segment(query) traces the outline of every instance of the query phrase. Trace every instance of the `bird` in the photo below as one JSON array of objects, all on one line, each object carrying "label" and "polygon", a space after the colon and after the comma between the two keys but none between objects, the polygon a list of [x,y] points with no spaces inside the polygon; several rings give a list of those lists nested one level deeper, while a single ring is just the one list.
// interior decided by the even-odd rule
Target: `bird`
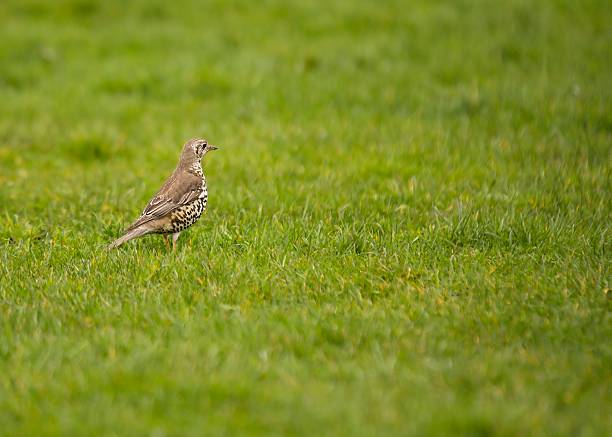
[{"label": "bird", "polygon": [[209,152],[219,148],[208,143],[206,139],[196,138],[188,141],[184,144],[177,167],[159,190],[147,204],[139,218],[130,225],[124,232],[122,236],[108,245],[109,250],[116,248],[130,240],[150,234],[162,234],[167,248],[169,249],[168,235],[172,233],[172,251],[176,250],[177,240],[181,232],[195,223],[206,209],[208,200],[208,189],[201,162],[202,158]]}]

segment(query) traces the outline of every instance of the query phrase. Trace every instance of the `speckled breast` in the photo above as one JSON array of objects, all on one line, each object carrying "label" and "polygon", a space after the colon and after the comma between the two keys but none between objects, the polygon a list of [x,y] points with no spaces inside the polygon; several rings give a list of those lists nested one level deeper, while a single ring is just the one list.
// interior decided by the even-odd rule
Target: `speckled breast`
[{"label": "speckled breast", "polygon": [[175,210],[171,214],[170,221],[164,228],[164,233],[174,233],[179,232],[193,225],[200,217],[206,208],[207,201],[207,197],[203,197],[197,199],[191,203]]}]

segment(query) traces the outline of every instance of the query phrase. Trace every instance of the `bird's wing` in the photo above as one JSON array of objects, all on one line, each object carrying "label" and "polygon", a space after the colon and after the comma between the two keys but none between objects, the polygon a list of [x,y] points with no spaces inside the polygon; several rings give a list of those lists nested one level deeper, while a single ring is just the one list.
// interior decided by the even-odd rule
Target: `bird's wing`
[{"label": "bird's wing", "polygon": [[200,179],[196,177],[184,177],[168,181],[156,195],[152,198],[144,209],[140,217],[127,229],[128,231],[150,221],[163,218],[174,210],[195,201],[202,194],[202,183]]}]

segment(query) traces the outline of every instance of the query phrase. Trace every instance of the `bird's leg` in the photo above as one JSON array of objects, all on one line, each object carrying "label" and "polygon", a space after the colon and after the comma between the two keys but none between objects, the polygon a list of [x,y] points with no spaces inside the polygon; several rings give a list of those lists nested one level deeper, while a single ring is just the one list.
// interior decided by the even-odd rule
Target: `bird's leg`
[{"label": "bird's leg", "polygon": [[173,253],[176,249],[176,243],[180,234],[180,232],[175,232],[177,233],[173,233],[172,237],[173,247]]},{"label": "bird's leg", "polygon": [[170,249],[169,244],[168,238],[167,234],[162,234],[163,239],[167,250],[169,250]]}]

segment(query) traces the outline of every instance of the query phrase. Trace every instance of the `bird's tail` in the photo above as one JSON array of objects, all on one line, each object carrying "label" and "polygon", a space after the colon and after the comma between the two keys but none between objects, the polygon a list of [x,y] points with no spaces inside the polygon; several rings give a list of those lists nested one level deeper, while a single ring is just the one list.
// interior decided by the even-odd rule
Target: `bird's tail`
[{"label": "bird's tail", "polygon": [[107,246],[107,249],[110,250],[118,247],[128,241],[142,236],[149,233],[149,229],[148,229],[143,226],[137,227],[139,228],[132,229],[127,232],[121,237],[116,240]]}]

